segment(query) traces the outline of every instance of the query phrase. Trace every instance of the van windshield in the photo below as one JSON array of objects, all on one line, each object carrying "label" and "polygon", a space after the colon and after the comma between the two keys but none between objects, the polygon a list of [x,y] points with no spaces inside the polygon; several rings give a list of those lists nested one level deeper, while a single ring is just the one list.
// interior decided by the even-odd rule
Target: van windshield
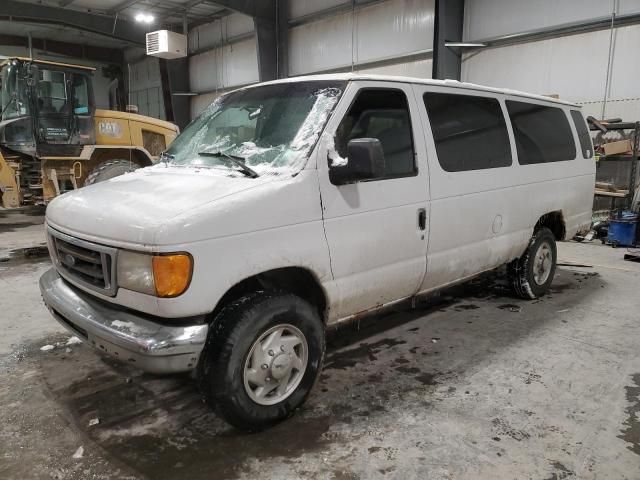
[{"label": "van windshield", "polygon": [[241,162],[258,174],[276,174],[299,170],[304,164],[308,154],[315,144],[328,118],[344,89],[345,82],[329,81],[308,81],[267,85],[244,89],[224,95],[215,101],[178,136],[163,156],[170,165],[215,168],[222,168],[232,172],[241,172],[228,160],[230,156]]}]

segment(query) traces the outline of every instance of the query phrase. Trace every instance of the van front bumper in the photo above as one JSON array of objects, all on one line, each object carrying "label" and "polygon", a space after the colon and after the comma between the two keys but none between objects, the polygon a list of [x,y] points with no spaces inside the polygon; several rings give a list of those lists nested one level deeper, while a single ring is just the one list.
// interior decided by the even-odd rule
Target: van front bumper
[{"label": "van front bumper", "polygon": [[116,306],[100,301],[72,286],[60,277],[53,267],[43,274],[39,282],[41,292],[44,302],[56,320],[68,330],[98,350],[147,372],[159,374],[185,372],[195,369],[200,355],[205,345],[208,329],[203,317],[191,318],[183,325],[177,320],[172,321],[173,325],[160,324],[151,317],[130,311],[120,309]]}]

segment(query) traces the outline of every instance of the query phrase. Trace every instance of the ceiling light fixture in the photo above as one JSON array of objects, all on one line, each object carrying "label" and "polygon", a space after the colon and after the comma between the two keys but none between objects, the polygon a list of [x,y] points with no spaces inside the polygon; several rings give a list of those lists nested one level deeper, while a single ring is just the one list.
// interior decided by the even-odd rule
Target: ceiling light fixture
[{"label": "ceiling light fixture", "polygon": [[138,13],[135,17],[135,19],[137,22],[149,24],[153,22],[155,20],[154,19],[153,15],[149,14],[142,13]]}]

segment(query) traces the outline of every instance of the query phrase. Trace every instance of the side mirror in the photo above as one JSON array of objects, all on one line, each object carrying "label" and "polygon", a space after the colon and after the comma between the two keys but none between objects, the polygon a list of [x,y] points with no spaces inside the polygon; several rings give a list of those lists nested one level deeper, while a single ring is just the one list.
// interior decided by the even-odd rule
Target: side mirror
[{"label": "side mirror", "polygon": [[380,178],[384,176],[385,170],[385,161],[382,146],[379,140],[375,138],[358,138],[348,142],[347,149],[348,153],[347,158],[347,164],[339,166],[330,166],[329,173],[330,180],[333,184],[338,185],[355,182],[359,180]]}]

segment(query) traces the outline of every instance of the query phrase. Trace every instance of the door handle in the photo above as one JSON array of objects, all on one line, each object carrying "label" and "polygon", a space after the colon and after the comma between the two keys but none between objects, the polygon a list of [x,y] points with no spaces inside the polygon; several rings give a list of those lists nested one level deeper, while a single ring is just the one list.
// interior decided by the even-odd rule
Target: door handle
[{"label": "door handle", "polygon": [[426,228],[426,209],[422,208],[418,209],[418,226],[420,230],[425,230]]}]

